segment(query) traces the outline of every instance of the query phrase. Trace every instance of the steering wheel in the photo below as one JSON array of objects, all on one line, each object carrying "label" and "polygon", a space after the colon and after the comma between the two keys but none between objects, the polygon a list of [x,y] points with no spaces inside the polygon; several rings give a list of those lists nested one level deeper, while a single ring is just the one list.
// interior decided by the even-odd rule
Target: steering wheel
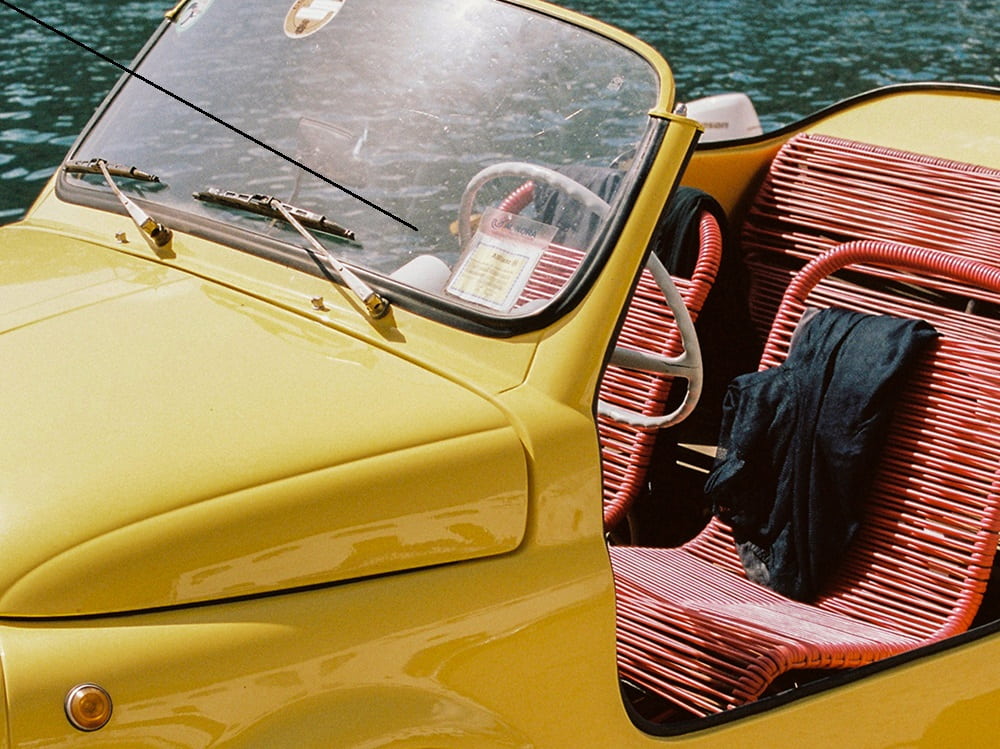
[{"label": "steering wheel", "polygon": [[[676,357],[667,357],[616,346],[609,362],[621,367],[672,375],[687,380],[688,386],[683,401],[674,411],[659,417],[653,417],[599,400],[597,413],[615,421],[642,428],[662,428],[680,422],[694,410],[703,388],[703,369],[700,348],[691,317],[683,300],[666,269],[655,253],[651,253],[647,266],[673,315],[680,334],[683,353]],[[608,203],[582,184],[561,173],[549,168],[524,162],[502,162],[485,168],[475,175],[465,188],[459,209],[458,230],[461,246],[465,246],[472,237],[472,211],[475,198],[480,188],[491,181],[503,177],[513,177],[546,183],[582,204],[586,209],[601,218],[606,217],[610,209]]]},{"label": "steering wheel", "polygon": [[646,264],[673,315],[680,334],[682,353],[674,358],[616,346],[609,362],[620,367],[670,375],[688,380],[683,402],[673,411],[658,417],[650,416],[600,400],[597,409],[599,414],[614,421],[641,428],[664,428],[680,422],[694,410],[702,391],[704,374],[700,346],[690,314],[669,273],[655,253],[651,253]]},{"label": "steering wheel", "polygon": [[546,183],[582,204],[587,210],[603,219],[610,210],[608,203],[582,184],[561,173],[549,168],[525,162],[502,162],[484,168],[473,177],[465,188],[459,209],[458,226],[459,239],[462,247],[466,246],[472,235],[472,211],[476,195],[481,188],[489,182],[502,177],[515,177],[533,181]]}]

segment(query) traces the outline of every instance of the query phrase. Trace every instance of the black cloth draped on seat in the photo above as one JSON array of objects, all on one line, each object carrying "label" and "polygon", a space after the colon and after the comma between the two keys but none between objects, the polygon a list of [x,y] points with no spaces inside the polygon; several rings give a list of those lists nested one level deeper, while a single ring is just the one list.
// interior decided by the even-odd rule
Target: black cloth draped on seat
[{"label": "black cloth draped on seat", "polygon": [[748,577],[794,599],[811,601],[819,592],[857,530],[866,493],[873,476],[896,392],[919,351],[937,335],[927,322],[834,309],[808,313],[796,331],[788,357],[781,366],[736,377],[728,389],[724,403],[718,457],[705,486],[715,513],[731,526]]}]

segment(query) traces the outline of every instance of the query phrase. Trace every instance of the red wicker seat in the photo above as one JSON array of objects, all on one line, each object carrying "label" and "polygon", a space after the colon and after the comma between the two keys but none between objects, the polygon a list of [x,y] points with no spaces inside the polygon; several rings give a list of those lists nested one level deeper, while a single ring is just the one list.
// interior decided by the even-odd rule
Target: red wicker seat
[{"label": "red wicker seat", "polygon": [[[643,428],[616,422],[602,415],[598,420],[602,456],[604,524],[608,531],[621,523],[643,488],[658,429]],[[682,353],[680,339],[672,314],[650,272],[644,269],[618,337],[618,346],[674,358]],[[673,377],[609,365],[605,371],[600,386],[600,398],[608,403],[625,406],[646,416],[660,417],[665,413]],[[715,279],[721,261],[722,239],[720,227],[711,212],[703,211],[700,217],[700,241],[698,257],[690,279],[672,276],[692,319],[696,321]]]},{"label": "red wicker seat", "polygon": [[863,527],[834,578],[815,602],[795,602],[746,579],[727,527],[716,519],[695,539],[676,549],[610,547],[618,600],[618,651],[621,676],[673,704],[682,714],[703,716],[758,699],[779,675],[794,669],[845,668],[867,663],[964,631],[970,625],[985,592],[1000,533],[1000,319],[976,314],[957,297],[940,305],[857,286],[829,275],[842,268],[889,268],[912,283],[961,292],[963,298],[995,306],[1000,300],[1000,269],[954,255],[883,242],[865,241],[843,244],[809,263],[794,279],[781,304],[760,367],[773,367],[785,358],[794,327],[806,307],[838,306],[870,313],[886,313],[926,319],[942,334],[932,350],[924,356],[899,398],[866,509]]},{"label": "red wicker seat", "polygon": [[751,313],[760,334],[765,335],[791,277],[809,260],[839,244],[865,239],[889,241],[957,254],[989,264],[1000,265],[1000,216],[995,209],[1000,199],[1000,170],[810,133],[794,136],[777,154],[744,222],[741,242],[751,276]]},{"label": "red wicker seat", "polygon": [[[598,420],[602,458],[604,527],[610,531],[620,524],[642,490],[653,449],[659,430],[623,424],[601,415]],[[673,316],[649,270],[645,269],[642,273],[619,334],[618,346],[662,356],[675,357],[682,353],[680,337]],[[609,365],[603,375],[599,396],[604,401],[652,417],[665,415],[673,377]],[[720,266],[722,251],[722,231],[714,215],[706,210],[699,215],[699,249],[691,278],[672,277],[694,322],[702,309]],[[559,292],[582,262],[585,253],[577,249],[552,245],[542,257],[518,303],[522,305],[537,299],[550,299]],[[533,183],[528,182],[509,196],[500,206],[503,211],[520,212],[532,199]]]}]

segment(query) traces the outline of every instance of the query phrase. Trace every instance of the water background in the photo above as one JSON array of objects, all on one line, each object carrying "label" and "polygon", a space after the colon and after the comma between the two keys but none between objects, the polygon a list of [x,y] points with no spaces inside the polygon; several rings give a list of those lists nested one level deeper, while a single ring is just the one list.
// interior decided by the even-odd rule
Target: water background
[{"label": "water background", "polygon": [[[992,0],[730,0],[563,0],[562,4],[617,25],[656,47],[671,62],[681,100],[731,91],[743,91],[752,96],[766,131],[784,125],[843,98],[890,83],[941,80],[1000,86],[1000,3]],[[76,136],[119,75],[117,69],[0,4],[0,224],[19,218],[73,143]],[[16,5],[125,65],[129,63],[158,24],[173,0],[19,0]]]}]

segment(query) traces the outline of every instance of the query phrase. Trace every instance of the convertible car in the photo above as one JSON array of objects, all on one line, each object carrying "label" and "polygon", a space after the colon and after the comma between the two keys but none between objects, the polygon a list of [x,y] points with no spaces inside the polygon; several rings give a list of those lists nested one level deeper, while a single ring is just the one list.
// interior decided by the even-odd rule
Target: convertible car
[{"label": "convertible car", "polygon": [[699,140],[727,128],[676,99],[670,68],[649,46],[605,24],[538,0],[183,0],[171,9],[22,220],[0,229],[0,426],[2,746],[295,747],[993,747],[1000,724],[1000,609],[994,565],[1000,518],[1000,89],[941,83],[897,86],[862,94],[776,132]]}]

